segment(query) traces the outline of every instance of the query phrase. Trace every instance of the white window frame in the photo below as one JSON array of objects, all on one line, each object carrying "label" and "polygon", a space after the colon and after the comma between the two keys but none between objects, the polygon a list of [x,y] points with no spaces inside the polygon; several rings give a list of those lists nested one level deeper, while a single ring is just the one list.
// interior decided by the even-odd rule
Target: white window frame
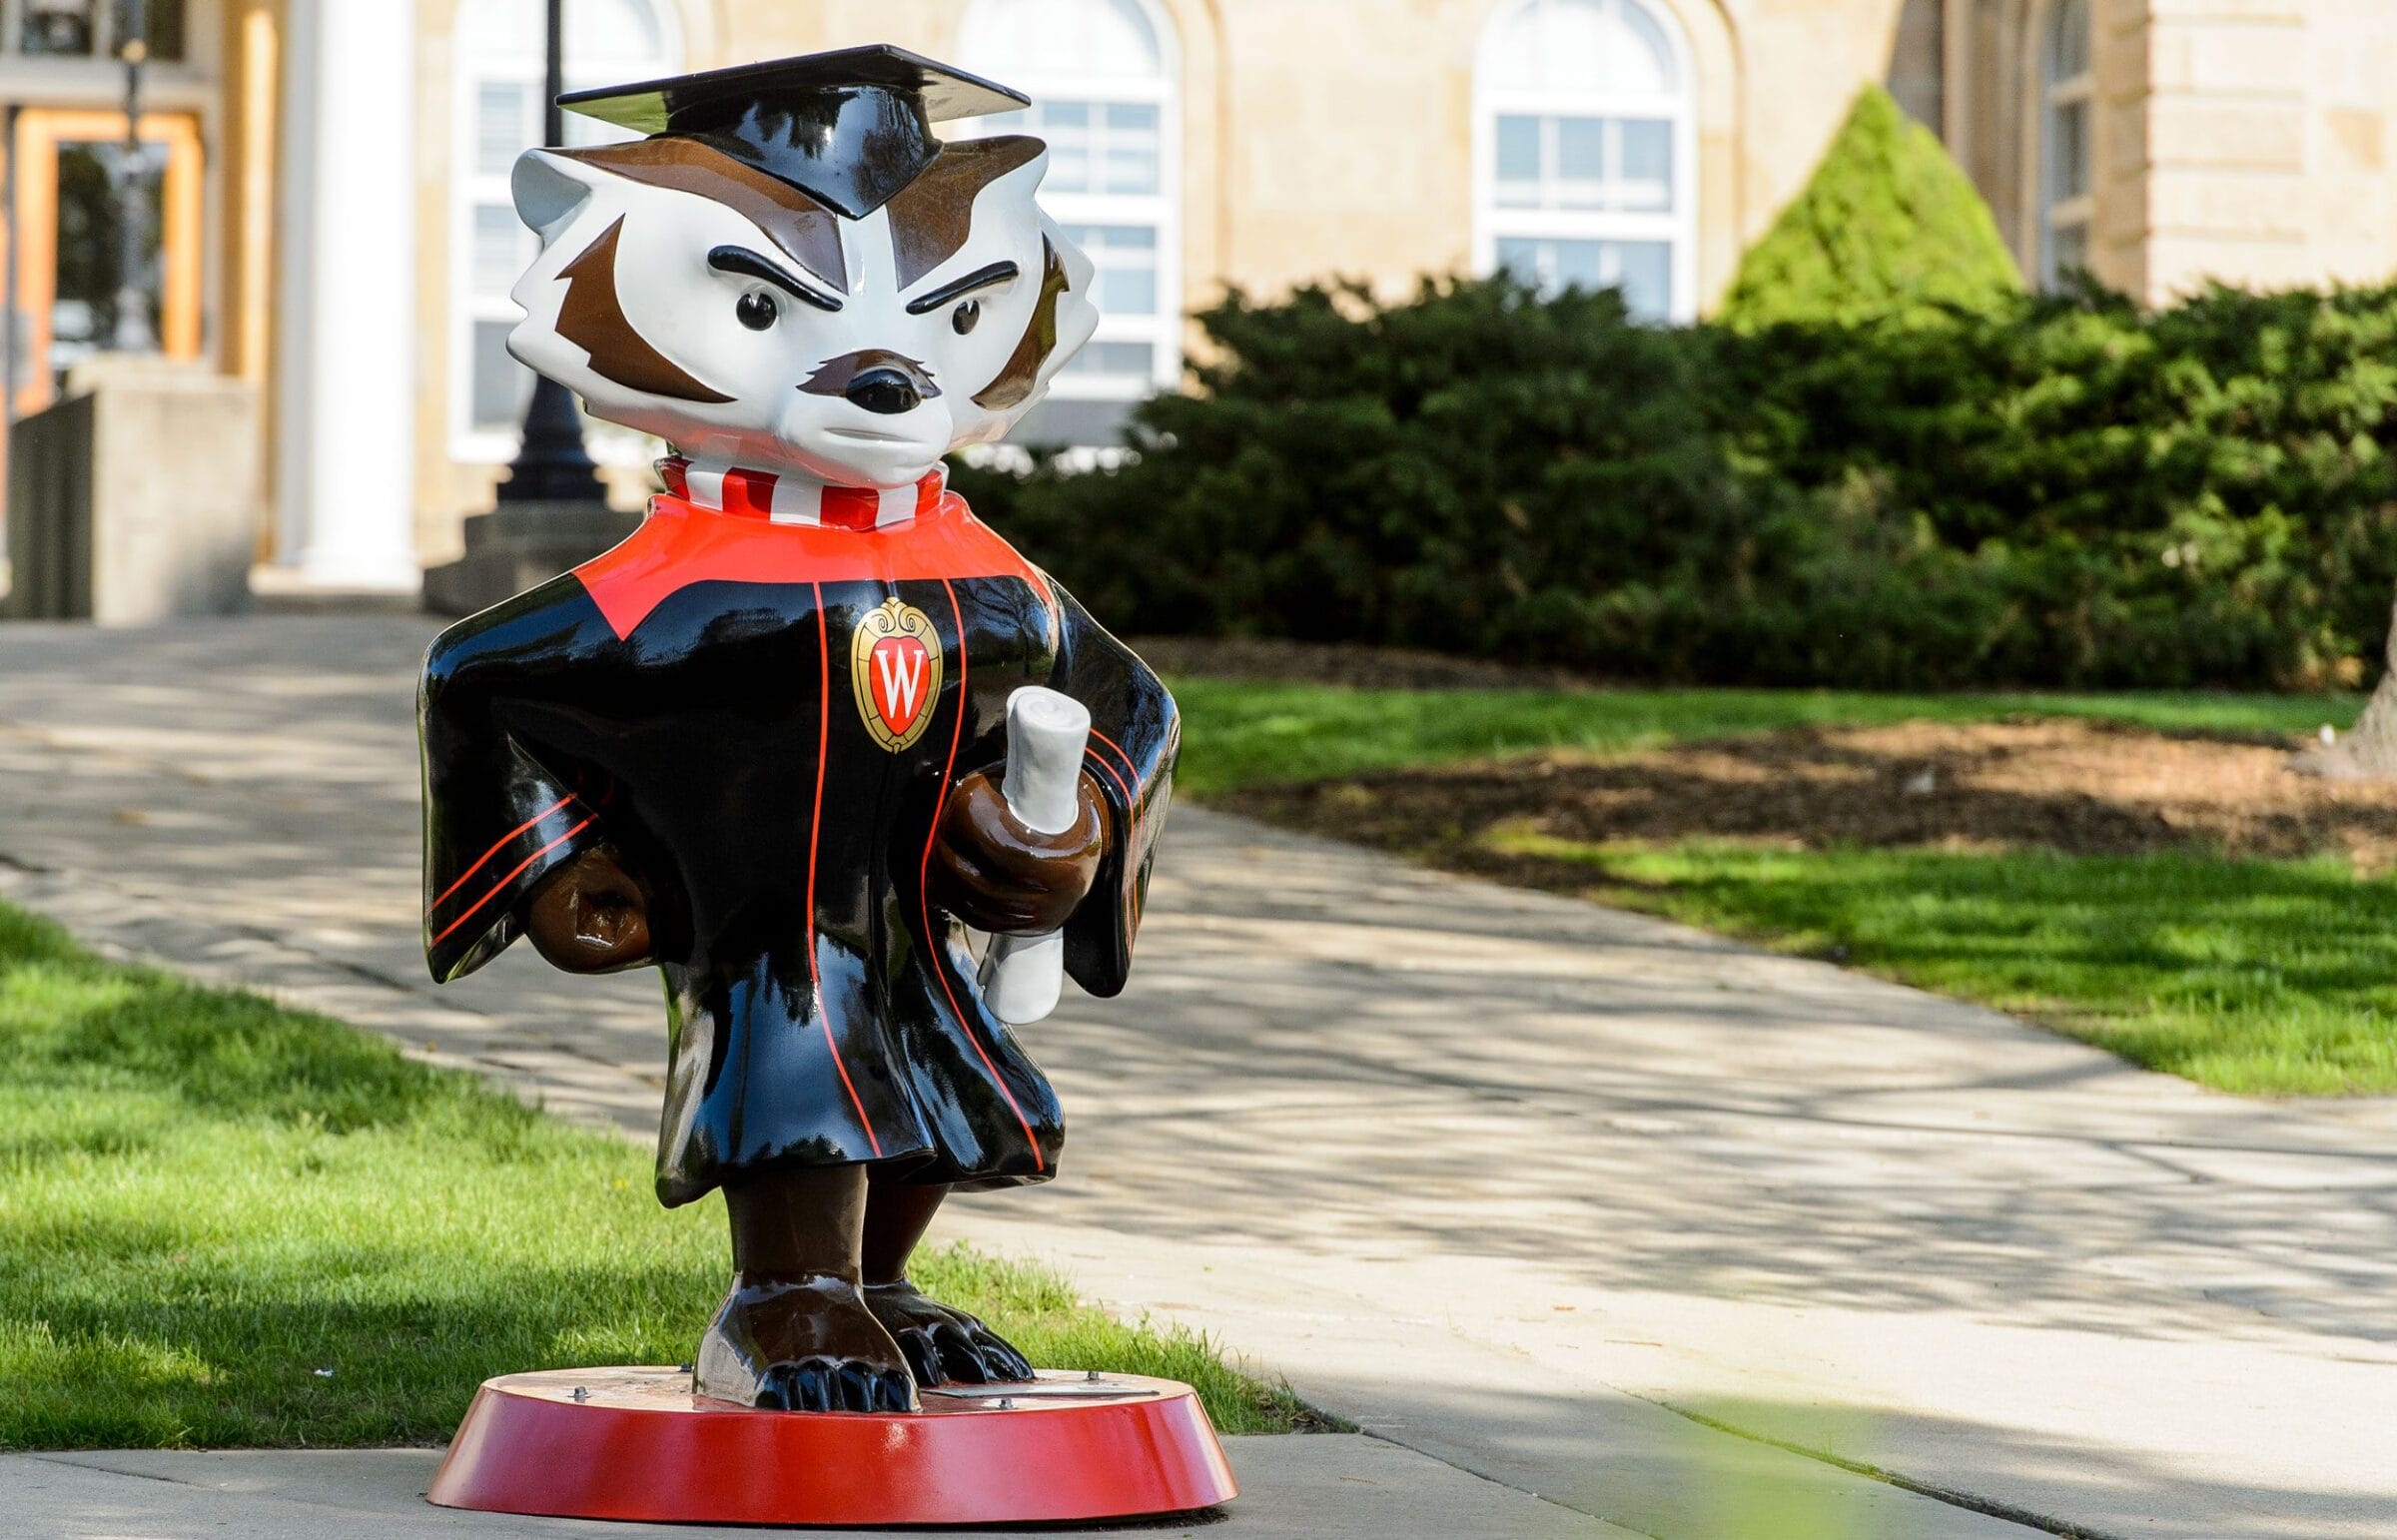
[{"label": "white window frame", "polygon": [[[2053,0],[2042,17],[2037,59],[2037,143],[2038,269],[2042,288],[2053,289],[2062,277],[2056,254],[2058,232],[2078,231],[2086,267],[2093,263],[2096,111],[2094,81],[2094,25],[2090,6],[2083,0]],[[2056,127],[2061,109],[2075,106],[2082,111],[2080,193],[2067,197],[2056,196],[2062,181]],[[2083,67],[2073,76],[2058,78],[2055,73],[2061,22],[2068,8],[2077,5],[2085,32],[2082,41]]]},{"label": "white window frame", "polygon": [[[1485,19],[1475,68],[1472,158],[1473,272],[1486,276],[1497,272],[1496,250],[1500,239],[1663,242],[1669,246],[1671,295],[1664,321],[1686,325],[1697,315],[1697,258],[1696,75],[1690,45],[1677,16],[1654,0],[1593,0],[1605,10],[1637,10],[1654,23],[1666,40],[1676,89],[1663,93],[1610,91],[1599,87],[1537,90],[1495,84],[1492,55],[1504,23],[1518,12],[1565,0],[1512,0]],[[1501,208],[1496,199],[1497,122],[1502,116],[1666,119],[1672,124],[1672,209],[1669,213]]]},{"label": "white window frame", "polygon": [[[1151,348],[1152,378],[1060,372],[1047,394],[1054,400],[1135,401],[1179,385],[1183,372],[1184,295],[1181,202],[1183,146],[1179,108],[1181,70],[1179,37],[1172,20],[1153,0],[1118,0],[1141,12],[1157,45],[1157,69],[1147,78],[1091,77],[1068,72],[1010,71],[998,82],[1026,94],[1037,104],[1086,103],[1099,110],[1110,104],[1155,105],[1159,116],[1160,187],[1155,195],[1041,192],[1040,203],[1061,226],[1146,226],[1156,230],[1156,312],[1148,317],[1111,314],[1102,309],[1092,343],[1139,343]],[[959,34],[970,44],[976,33],[976,19],[970,11]],[[970,46],[961,64],[970,71],[978,68]],[[978,125],[963,125],[965,134],[992,132]]]},{"label": "white window frame", "polygon": [[[521,445],[518,431],[479,427],[473,420],[475,323],[520,320],[523,311],[504,295],[477,295],[473,281],[475,209],[494,203],[513,210],[508,171],[484,172],[477,161],[478,93],[485,84],[529,85],[535,114],[526,146],[537,142],[539,100],[546,64],[538,50],[539,28],[534,28],[535,51],[515,57],[468,50],[462,15],[452,54],[448,184],[447,323],[448,372],[444,417],[450,458],[462,464],[506,464]],[[646,9],[657,25],[661,53],[656,60],[602,66],[603,79],[586,79],[589,69],[577,70],[569,15],[566,89],[679,74],[684,46],[681,19],[673,0],[630,0]],[[587,448],[597,462],[614,465],[638,465],[650,458],[655,444],[644,436],[594,420],[588,423]],[[538,239],[518,223],[517,242],[528,266]],[[569,141],[574,143],[575,121],[569,116]]]},{"label": "white window frame", "polygon": [[[118,107],[124,98],[125,68],[113,54],[114,0],[102,0],[93,55],[26,55],[18,51],[19,25],[26,0],[0,0],[0,96],[18,107]],[[220,74],[224,15],[220,0],[186,0],[185,59],[171,62],[153,60],[144,67],[145,110],[188,110],[209,105],[203,133],[214,133],[212,85]],[[207,169],[213,187],[216,157],[210,156]]]},{"label": "white window frame", "polygon": [[[117,53],[121,43],[116,34],[118,0],[94,0],[93,50],[86,54],[23,54],[21,23],[32,6],[31,0],[0,0],[0,55],[26,64],[53,68],[95,65],[105,68],[122,96],[124,67]],[[149,70],[181,71],[214,58],[214,35],[222,29],[222,17],[216,0],[185,0],[185,58],[178,61],[152,61],[144,67]]]}]

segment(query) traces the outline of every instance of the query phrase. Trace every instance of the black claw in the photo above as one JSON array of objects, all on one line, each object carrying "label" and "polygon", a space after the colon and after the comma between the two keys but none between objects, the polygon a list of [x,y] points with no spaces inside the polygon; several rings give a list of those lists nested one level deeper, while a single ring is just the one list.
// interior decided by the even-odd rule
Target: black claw
[{"label": "black claw", "polygon": [[943,1370],[948,1377],[969,1384],[985,1383],[990,1378],[986,1366],[971,1337],[965,1329],[955,1324],[943,1323],[933,1333]]},{"label": "black claw", "polygon": [[973,1336],[974,1343],[994,1380],[1023,1381],[1034,1377],[1030,1362],[1018,1349],[986,1328],[978,1327]]},{"label": "black claw", "polygon": [[882,1369],[865,1361],[812,1358],[797,1362],[771,1365],[760,1379],[752,1403],[762,1409],[821,1412],[905,1412],[913,1410],[915,1380],[905,1369]]},{"label": "black claw", "polygon": [[897,1333],[896,1338],[918,1384],[935,1385],[943,1382],[940,1360],[929,1333],[919,1328],[908,1328]]}]

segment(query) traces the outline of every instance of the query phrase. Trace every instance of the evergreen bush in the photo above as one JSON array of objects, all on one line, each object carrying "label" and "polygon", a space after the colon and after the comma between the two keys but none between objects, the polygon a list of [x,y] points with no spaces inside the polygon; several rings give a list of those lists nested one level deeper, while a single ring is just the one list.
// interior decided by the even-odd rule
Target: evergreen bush
[{"label": "evergreen bush", "polygon": [[1632,322],[1614,292],[1542,299],[1503,279],[1426,285],[1410,302],[1382,306],[1354,286],[1312,287],[1270,306],[1235,296],[1198,318],[1212,345],[1194,393],[1157,397],[1136,410],[1132,462],[1102,473],[958,474],[976,508],[1119,626],[1131,631],[1265,635],[1420,646],[1653,679],[1903,688],[2023,685],[2252,688],[2355,683],[2383,646],[2397,561],[2397,288],[2256,296],[2221,288],[2152,314],[2090,289],[1921,319],[1666,329]]},{"label": "evergreen bush", "polygon": [[1876,84],[1865,88],[1804,189],[1745,256],[1719,317],[1727,326],[1751,328],[1786,322],[1923,321],[1956,309],[1983,310],[2020,291],[2019,275],[1979,192],[1930,131],[1909,119],[1887,91]]}]

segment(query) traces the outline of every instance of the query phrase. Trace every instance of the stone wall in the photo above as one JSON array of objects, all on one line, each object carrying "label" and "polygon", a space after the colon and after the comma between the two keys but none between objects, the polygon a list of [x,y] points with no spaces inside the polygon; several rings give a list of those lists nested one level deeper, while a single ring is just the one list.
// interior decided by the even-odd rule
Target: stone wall
[{"label": "stone wall", "polygon": [[2397,265],[2397,178],[2391,168],[2391,108],[2397,104],[2397,8],[2382,0],[2149,0],[2152,65],[2144,295],[2153,301],[2195,288],[2209,278],[2264,288],[2385,279]]},{"label": "stone wall", "polygon": [[[2213,278],[2269,286],[2384,278],[2397,264],[2397,154],[2390,121],[2397,94],[2397,0],[2092,0],[2092,267],[2102,281],[2157,302]],[[1483,26],[1500,0],[1156,0],[1173,25],[1179,64],[1183,308],[1206,305],[1227,281],[1267,294],[1322,275],[1355,275],[1394,295],[1425,274],[1461,271],[1472,261],[1474,66]],[[1698,291],[1702,309],[1720,297],[1745,249],[1803,184],[1861,85],[1890,81],[1918,112],[1937,112],[1952,150],[1982,190],[2025,273],[2037,272],[2038,46],[2051,0],[1651,0],[1679,24],[1697,80]],[[689,68],[879,39],[954,58],[967,0],[675,0]],[[449,458],[446,256],[427,255],[419,285],[419,543],[430,558],[455,550],[458,515],[488,502],[495,469]],[[420,0],[417,212],[423,252],[447,254],[452,21],[462,0]]]},{"label": "stone wall", "polygon": [[[2384,280],[2397,268],[2397,5],[2385,0],[2092,0],[2094,227],[2090,266],[2101,280],[2153,304],[2193,291],[2210,279],[2263,288]],[[1951,149],[1982,189],[2025,272],[2036,272],[2038,244],[2039,52],[2050,0],[1949,0],[1949,137]]]}]

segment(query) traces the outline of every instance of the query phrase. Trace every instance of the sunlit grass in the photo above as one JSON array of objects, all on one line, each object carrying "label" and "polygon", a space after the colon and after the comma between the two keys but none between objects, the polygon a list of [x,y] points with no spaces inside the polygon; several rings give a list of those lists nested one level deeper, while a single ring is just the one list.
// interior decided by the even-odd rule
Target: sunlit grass
[{"label": "sunlit grass", "polygon": [[[497,1372],[591,1364],[685,1361],[723,1288],[728,1251],[718,1199],[667,1212],[650,1195],[649,1156],[629,1144],[550,1120],[460,1074],[420,1066],[347,1027],[83,956],[52,928],[0,907],[0,1448],[381,1444],[445,1440],[479,1380]],[[1192,1381],[1224,1431],[1286,1430],[1304,1412],[1288,1394],[1234,1372],[1205,1340],[1184,1330],[1121,1322],[1078,1301],[1067,1281],[1041,1268],[954,1249],[924,1259],[916,1274],[935,1294],[982,1314],[1041,1364],[1163,1374]]]},{"label": "sunlit grass", "polygon": [[1823,957],[2040,1022],[2152,1068],[2240,1094],[2344,1094],[2397,1092],[2397,883],[2359,877],[2343,861],[2230,861],[2189,854],[2089,858],[2036,851],[2003,854],[1842,849],[1798,852],[1702,841],[1670,845],[1586,844],[1524,834],[1492,834],[1500,848],[1589,867],[1588,897],[1666,916],[1791,952]]},{"label": "sunlit grass", "polygon": [[[2006,854],[1857,850],[1786,851],[1698,841],[1655,847],[1580,844],[1495,828],[1482,837],[1491,850],[1587,867],[1587,897],[1660,914],[1788,951],[1820,956],[2045,1023],[2145,1066],[2247,1095],[2397,1092],[2397,883],[2360,878],[2339,861],[2227,861],[2195,853],[2092,859],[2031,850]],[[2285,738],[2351,724],[2361,701],[2350,695],[2096,694],[2039,693],[1927,695],[1761,690],[1440,691],[1182,678],[1173,685],[1187,715],[1182,780],[1197,794],[1562,747],[1617,753],[1792,726],[1872,726],[1906,721],[1969,722],[2035,716],[2099,719],[2167,731]],[[1421,852],[1436,858],[1444,831],[1425,829]]]},{"label": "sunlit grass", "polygon": [[1181,677],[1170,682],[1186,719],[1180,784],[1199,796],[1259,782],[1310,780],[1407,765],[1433,764],[1561,747],[1623,752],[1737,733],[1798,726],[1870,726],[1906,721],[1977,722],[2023,716],[2064,716],[2107,720],[2169,731],[2286,736],[2349,726],[2361,705],[2358,696],[2125,693],[1893,694],[1849,691],[1733,689],[1485,690],[1360,689],[1317,684]]}]

